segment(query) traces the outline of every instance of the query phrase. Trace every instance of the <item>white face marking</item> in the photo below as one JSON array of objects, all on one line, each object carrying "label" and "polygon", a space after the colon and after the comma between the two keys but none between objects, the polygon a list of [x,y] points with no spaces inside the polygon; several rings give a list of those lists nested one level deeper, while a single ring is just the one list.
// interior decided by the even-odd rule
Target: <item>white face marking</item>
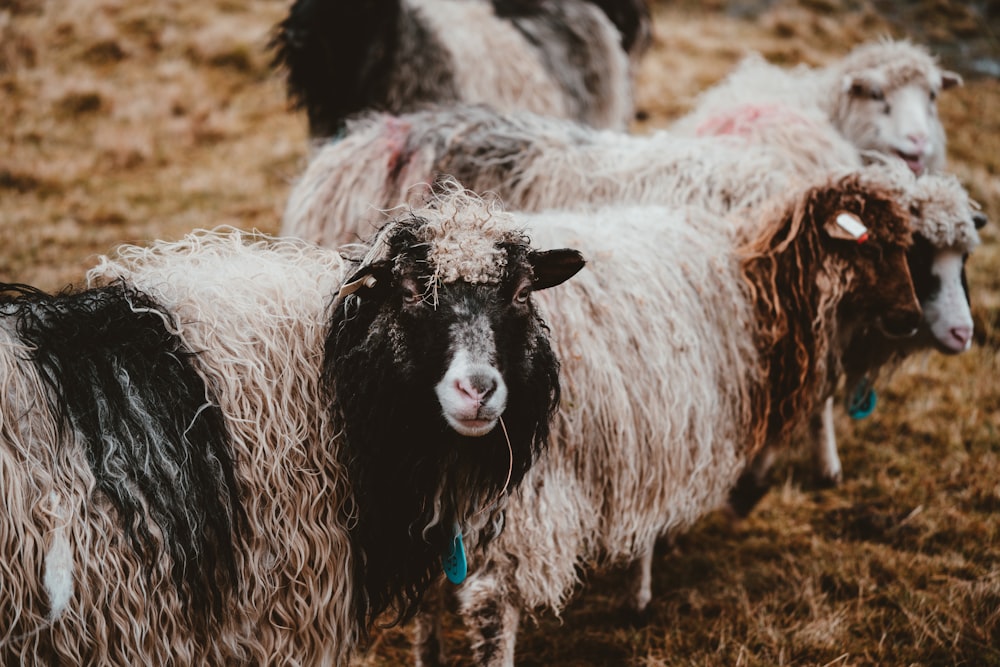
[{"label": "white face marking", "polygon": [[963,254],[955,250],[940,250],[935,254],[931,269],[932,274],[940,280],[940,291],[922,305],[924,316],[932,334],[946,352],[957,353],[967,350],[971,345],[973,329],[973,322],[967,296],[962,284]]},{"label": "white face marking", "polygon": [[491,432],[506,407],[507,389],[502,377],[494,366],[495,344],[488,320],[484,316],[461,322],[452,328],[451,361],[446,372],[435,388],[444,416],[449,425],[461,435],[477,437]]}]

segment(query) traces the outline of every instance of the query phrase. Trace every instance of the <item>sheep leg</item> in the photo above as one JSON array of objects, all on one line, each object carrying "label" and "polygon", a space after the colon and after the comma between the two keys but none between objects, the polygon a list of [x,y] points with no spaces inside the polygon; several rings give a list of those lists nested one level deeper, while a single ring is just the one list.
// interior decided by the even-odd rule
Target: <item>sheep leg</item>
[{"label": "sheep leg", "polygon": [[833,397],[828,397],[825,402],[822,410],[818,415],[814,415],[810,422],[811,437],[818,469],[820,483],[827,486],[837,486],[842,480],[842,465],[838,453],[834,428],[833,413]]},{"label": "sheep leg", "polygon": [[641,550],[638,558],[631,563],[629,570],[629,596],[627,601],[628,611],[634,617],[637,622],[644,622],[648,605],[651,600],[651,574],[653,558],[655,550],[655,539],[651,539]]},{"label": "sheep leg", "polygon": [[730,511],[736,518],[745,518],[766,494],[770,488],[769,473],[776,457],[776,448],[770,444],[766,446],[751,460],[737,482],[735,487],[730,491],[728,505]]},{"label": "sheep leg", "polygon": [[444,582],[438,582],[428,590],[422,603],[420,610],[414,618],[414,624],[411,638],[415,667],[443,667],[446,663],[441,625],[441,617],[445,613],[444,594]]},{"label": "sheep leg", "polygon": [[487,568],[484,572],[468,579],[459,591],[459,609],[465,623],[473,654],[473,662],[481,667],[514,667],[514,652],[520,612],[518,607],[508,592],[502,577],[492,568]]}]

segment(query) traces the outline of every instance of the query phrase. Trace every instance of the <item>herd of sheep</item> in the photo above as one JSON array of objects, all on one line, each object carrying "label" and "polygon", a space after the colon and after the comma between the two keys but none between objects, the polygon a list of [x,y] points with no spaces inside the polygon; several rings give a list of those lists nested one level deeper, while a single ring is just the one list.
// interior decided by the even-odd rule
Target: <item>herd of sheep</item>
[{"label": "herd of sheep", "polygon": [[24,285],[0,284],[0,471],[4,500],[0,550],[21,556],[0,562],[0,655],[4,664],[343,664],[364,647],[375,623],[412,621],[416,665],[445,664],[439,624],[446,596],[455,595],[479,665],[513,665],[519,616],[537,609],[561,610],[593,563],[632,564],[629,605],[640,614],[649,603],[654,544],[720,507],[745,515],[767,490],[768,469],[800,428],[808,430],[824,480],[841,479],[832,412],[835,393],[866,395],[878,373],[917,350],[965,351],[973,336],[964,264],[986,219],[944,163],[945,141],[935,98],[962,81],[916,44],[889,40],[862,45],[824,68],[782,68],[750,56],[670,127],[645,135],[629,135],[634,69],[651,41],[651,16],[644,0],[296,0],[270,43],[293,99],[308,112],[311,161],[290,192],[279,238],[228,229],[194,232],[180,241],[123,246],[89,272],[87,289],[51,295]]}]

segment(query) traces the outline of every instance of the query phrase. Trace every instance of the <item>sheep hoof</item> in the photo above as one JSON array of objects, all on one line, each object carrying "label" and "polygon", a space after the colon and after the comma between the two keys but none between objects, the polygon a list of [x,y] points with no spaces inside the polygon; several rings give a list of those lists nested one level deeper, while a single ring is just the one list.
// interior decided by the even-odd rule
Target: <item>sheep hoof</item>
[{"label": "sheep hoof", "polygon": [[629,603],[621,606],[618,616],[623,627],[634,628],[636,629],[645,627],[649,625],[652,619],[652,614],[648,604],[641,609],[637,609],[633,604]]},{"label": "sheep hoof", "polygon": [[839,487],[843,480],[842,471],[837,471],[832,473],[824,472],[820,473],[816,482],[817,487],[821,489],[826,489]]},{"label": "sheep hoof", "polygon": [[757,480],[753,474],[744,473],[739,479],[729,495],[728,508],[734,518],[746,518],[770,489],[770,484]]}]

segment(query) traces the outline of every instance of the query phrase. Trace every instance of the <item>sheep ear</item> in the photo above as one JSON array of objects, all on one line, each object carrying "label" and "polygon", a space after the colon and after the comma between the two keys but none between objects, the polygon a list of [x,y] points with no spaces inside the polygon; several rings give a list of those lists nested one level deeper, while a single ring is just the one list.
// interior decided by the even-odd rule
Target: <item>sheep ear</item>
[{"label": "sheep ear", "polygon": [[380,290],[390,283],[391,275],[391,260],[382,260],[363,267],[351,276],[342,286],[337,296],[338,300],[353,294],[372,294],[374,290]]},{"label": "sheep ear", "polygon": [[860,243],[864,243],[869,238],[869,230],[856,215],[846,212],[840,212],[835,216],[827,220],[824,226],[826,232],[832,238]]},{"label": "sheep ear", "polygon": [[534,290],[541,290],[561,284],[581,270],[585,264],[585,260],[579,251],[572,249],[557,249],[545,251],[531,251],[528,258],[533,270],[533,282],[532,286]]},{"label": "sheep ear", "polygon": [[955,87],[963,86],[963,79],[959,74],[953,71],[944,70],[941,74],[941,78],[942,90],[946,90]]}]

